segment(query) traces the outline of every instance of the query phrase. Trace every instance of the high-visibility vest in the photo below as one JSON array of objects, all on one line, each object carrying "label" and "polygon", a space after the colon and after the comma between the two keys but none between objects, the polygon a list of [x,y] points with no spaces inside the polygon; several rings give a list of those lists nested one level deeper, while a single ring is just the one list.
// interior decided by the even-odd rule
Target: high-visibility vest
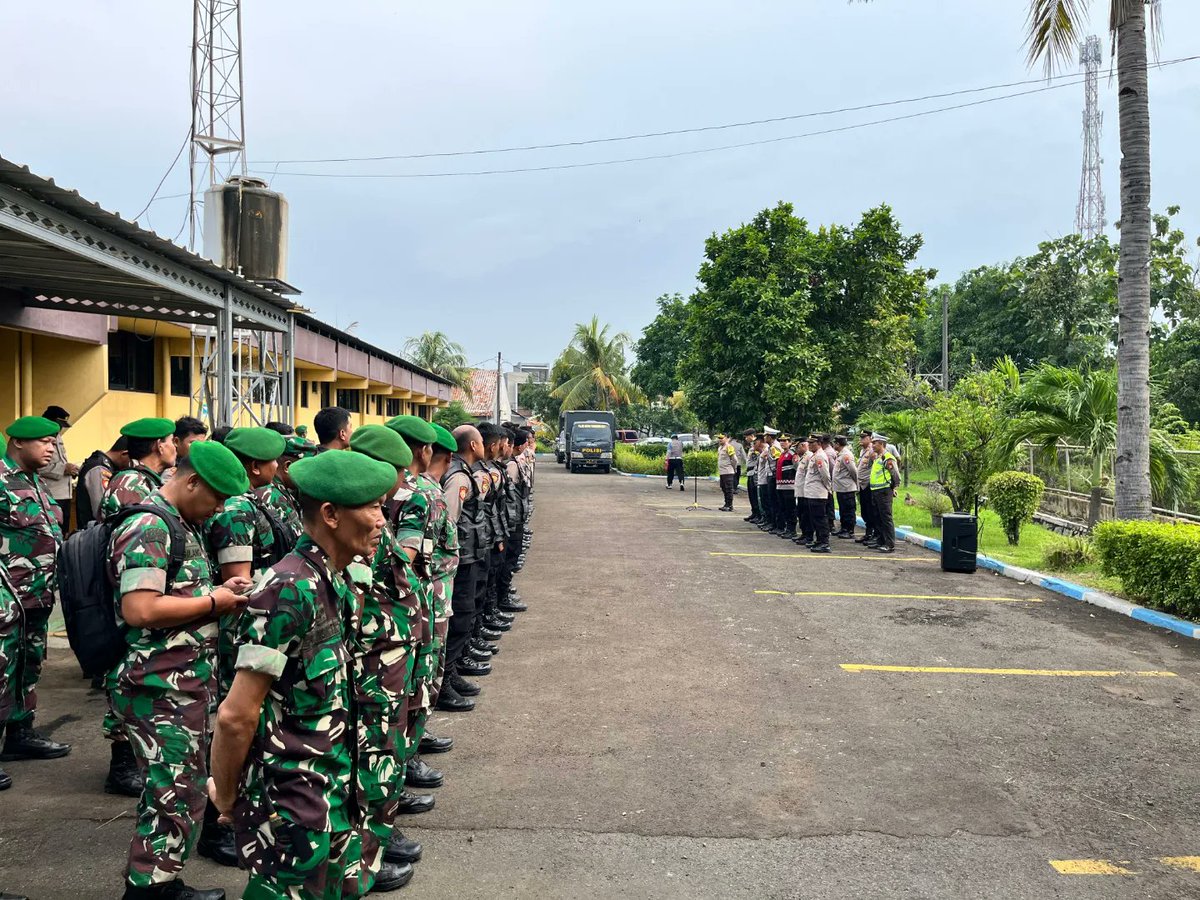
[{"label": "high-visibility vest", "polygon": [[895,457],[887,450],[873,461],[870,474],[870,486],[872,490],[890,488],[892,483],[892,477],[886,466],[888,460],[895,464]]}]

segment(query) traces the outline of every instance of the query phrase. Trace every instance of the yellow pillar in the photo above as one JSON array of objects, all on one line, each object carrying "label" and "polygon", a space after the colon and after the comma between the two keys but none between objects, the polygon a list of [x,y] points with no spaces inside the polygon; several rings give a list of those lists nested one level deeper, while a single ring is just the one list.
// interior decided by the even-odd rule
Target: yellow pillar
[{"label": "yellow pillar", "polygon": [[20,338],[20,416],[33,416],[33,334],[21,331]]},{"label": "yellow pillar", "polygon": [[170,389],[171,372],[170,363],[169,341],[165,339],[155,338],[155,347],[159,369],[159,375],[157,379],[156,402],[156,415],[161,418],[169,418],[168,400]]}]

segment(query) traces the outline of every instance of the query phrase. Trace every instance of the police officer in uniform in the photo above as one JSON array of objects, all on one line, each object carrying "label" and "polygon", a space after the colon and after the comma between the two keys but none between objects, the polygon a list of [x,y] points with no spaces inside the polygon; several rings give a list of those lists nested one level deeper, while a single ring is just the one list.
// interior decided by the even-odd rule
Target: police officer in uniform
[{"label": "police officer in uniform", "polygon": [[787,433],[779,435],[780,455],[776,463],[777,525],[770,533],[788,539],[794,537],[796,532],[796,520],[794,487],[796,472],[796,459],[791,444],[791,436]]},{"label": "police officer in uniform", "polygon": [[876,525],[878,534],[877,541],[866,545],[883,553],[895,553],[895,533],[893,517],[893,501],[900,482],[899,468],[896,458],[888,448],[888,439],[883,434],[875,433],[871,435],[874,457],[871,468],[870,481],[871,495],[875,510]]},{"label": "police officer in uniform", "polygon": [[747,475],[747,493],[751,508],[750,515],[746,517],[744,521],[757,524],[761,519],[761,514],[757,486],[757,472],[760,449],[760,441],[753,429],[747,429],[743,434],[743,439],[747,446],[745,468]]}]

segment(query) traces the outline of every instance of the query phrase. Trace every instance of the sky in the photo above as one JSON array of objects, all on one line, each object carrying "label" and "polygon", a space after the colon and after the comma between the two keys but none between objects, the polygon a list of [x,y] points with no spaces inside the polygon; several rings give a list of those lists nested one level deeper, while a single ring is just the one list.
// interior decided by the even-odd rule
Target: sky
[{"label": "sky", "polygon": [[[465,347],[469,362],[550,362],[592,315],[635,338],[654,315],[659,294],[693,291],[706,237],[745,222],[761,209],[788,200],[812,224],[851,224],[869,207],[888,202],[905,230],[925,236],[919,262],[951,281],[968,268],[1033,252],[1038,242],[1072,230],[1080,177],[1082,84],[902,121],[745,148],[615,165],[485,176],[398,178],[306,177],[290,173],[415,175],[602,162],[802,134],[1045,87],[1046,82],[941,100],[709,132],[536,151],[342,164],[285,163],[281,160],[452,152],[593,139],[783,117],[1034,79],[1023,50],[1024,0],[791,0],[648,0],[415,3],[392,0],[243,0],[248,169],[265,174],[290,203],[289,279],[316,315],[394,353],[415,333],[441,329]],[[188,132],[191,3],[180,0],[57,0],[0,4],[0,154],[129,217],[145,206]],[[1153,208],[1182,205],[1179,221],[1190,236],[1200,235],[1195,152],[1200,134],[1199,59],[1151,72]],[[1107,3],[1093,0],[1094,32],[1105,37],[1102,83],[1104,177],[1110,223],[1119,211],[1116,87],[1108,73]],[[1162,61],[1200,54],[1200,3],[1165,0]],[[187,200],[171,196],[153,203],[142,223],[171,238],[183,223]],[[159,192],[164,196],[187,192],[187,166],[181,161]]]}]

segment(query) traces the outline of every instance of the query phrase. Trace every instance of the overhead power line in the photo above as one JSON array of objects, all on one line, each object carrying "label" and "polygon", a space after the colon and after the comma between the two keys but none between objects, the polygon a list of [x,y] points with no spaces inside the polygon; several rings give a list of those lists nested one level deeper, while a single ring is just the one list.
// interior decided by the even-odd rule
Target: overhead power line
[{"label": "overhead power line", "polygon": [[[1049,86],[1048,82],[1060,81],[1072,84],[1081,83],[1076,73],[996,84],[894,100],[744,121],[624,135],[495,148],[350,157],[304,158],[277,160],[255,160],[250,165],[326,164],[356,162],[396,161],[498,154],[577,147],[710,132],[829,116],[916,103],[1037,84]],[[1151,63],[1151,68],[1160,68],[1200,59],[1199,55]]]},{"label": "overhead power line", "polygon": [[[937,114],[1060,89],[1082,83],[1080,79],[1073,82],[1067,82],[1026,91],[870,121],[797,134],[702,148],[633,157],[585,162],[486,170],[412,173],[361,173],[296,172],[278,171],[277,177],[380,179],[407,179],[485,176],[603,167],[708,154],[725,151],[792,141],[819,136],[856,130],[874,126],[925,117]],[[261,176],[267,173],[255,172]]]}]

